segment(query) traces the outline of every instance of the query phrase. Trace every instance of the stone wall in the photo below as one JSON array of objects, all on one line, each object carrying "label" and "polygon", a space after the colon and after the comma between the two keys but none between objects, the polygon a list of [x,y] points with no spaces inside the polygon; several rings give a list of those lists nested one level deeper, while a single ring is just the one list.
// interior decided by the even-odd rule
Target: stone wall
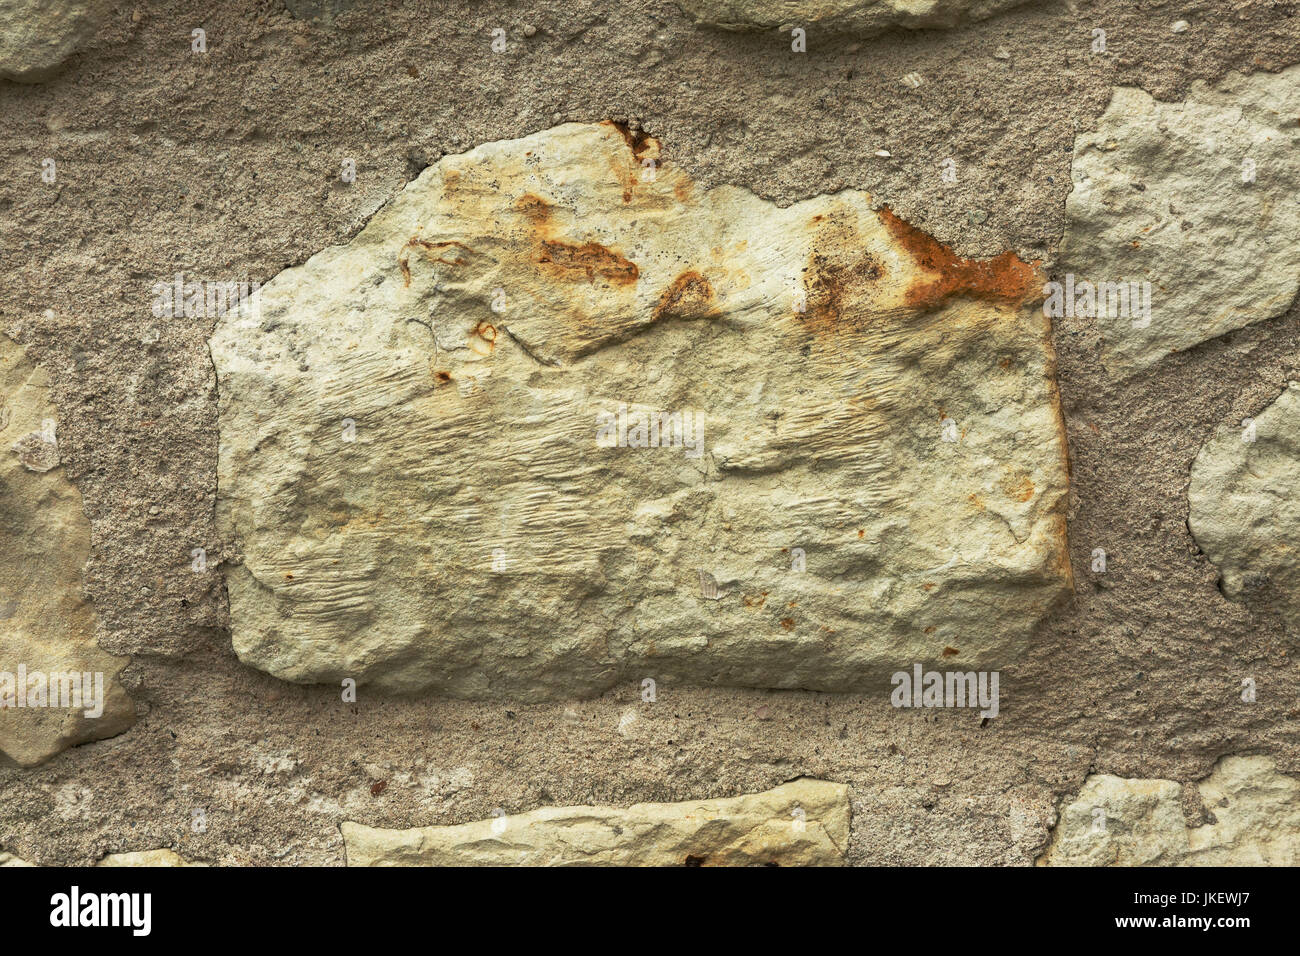
[{"label": "stone wall", "polygon": [[1019,0],[402,4],[267,2],[140,5],[14,0],[0,15],[0,604],[0,865],[682,864],[1295,865],[1300,846],[1297,637],[1300,320],[1300,18],[1285,4]]}]

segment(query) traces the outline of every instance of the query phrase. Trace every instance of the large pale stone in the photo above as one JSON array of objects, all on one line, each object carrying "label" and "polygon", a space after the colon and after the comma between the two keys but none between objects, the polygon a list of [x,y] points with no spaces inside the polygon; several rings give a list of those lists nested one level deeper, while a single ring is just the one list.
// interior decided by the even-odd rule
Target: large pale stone
[{"label": "large pale stone", "polygon": [[103,0],[0,0],[0,79],[33,82],[48,78],[75,50],[91,39],[102,21],[107,7]]},{"label": "large pale stone", "polygon": [[867,37],[892,27],[919,28],[947,28],[969,21],[984,19],[1006,9],[1023,4],[1029,0],[678,0],[680,6],[694,22],[731,30],[754,30],[775,28],[787,24],[799,27],[814,25],[837,30],[850,31]]},{"label": "large pale stone", "polygon": [[[997,669],[1022,653],[1036,624],[1071,587],[1064,537],[1065,454],[1046,319],[1025,301],[1041,288],[1041,275],[1009,253],[988,262],[964,261],[854,191],[779,208],[739,188],[700,189],[654,141],[606,124],[570,125],[446,158],[407,186],[348,246],[329,248],[265,284],[257,298],[221,319],[210,343],[218,374],[220,438],[218,525],[243,558],[227,575],[235,650],[245,662],[292,681],[364,680],[391,690],[534,698],[597,693],[621,679],[655,678],[738,685],[846,689],[874,686],[915,661]],[[700,415],[700,447],[609,447],[597,426],[622,406]]]},{"label": "large pale stone", "polygon": [[1113,309],[1096,313],[1105,343],[1107,365],[1121,376],[1137,372],[1167,355],[1232,330],[1286,312],[1300,287],[1300,118],[1300,66],[1279,73],[1229,74],[1218,88],[1194,83],[1184,103],[1162,103],[1138,88],[1117,88],[1095,131],[1077,135],[1072,175],[1074,186],[1066,201],[1066,227],[1060,255],[1062,272],[1089,283],[1150,282],[1151,321]]},{"label": "large pale stone", "polygon": [[[134,721],[134,705],[115,678],[126,660],[103,653],[95,642],[96,618],[92,606],[83,598],[81,575],[90,550],[90,528],[79,493],[58,463],[56,413],[49,401],[47,375],[27,360],[20,346],[0,334],[0,752],[23,767],[38,764],[71,745],[119,734]],[[95,709],[89,699],[74,707],[56,706],[48,691],[49,675],[84,674],[80,686],[93,695],[96,674],[101,675],[104,700],[102,716],[86,716]],[[27,692],[23,702],[40,703],[34,676],[39,674],[44,685],[46,706],[16,707],[18,693]],[[17,687],[20,666],[28,676],[27,688]]]},{"label": "large pale stone", "polygon": [[799,780],[762,793],[714,800],[637,804],[625,809],[593,806],[552,807],[460,825],[397,830],[376,829],[345,821],[341,826],[349,866],[582,865],[668,866],[677,865],[752,865],[825,866],[842,865],[849,835],[850,811],[847,786],[823,781]]},{"label": "large pale stone", "polygon": [[1300,506],[1295,493],[1300,484],[1300,384],[1293,383],[1270,405],[1246,424],[1226,426],[1205,444],[1192,465],[1189,487],[1189,527],[1200,547],[1221,572],[1221,590],[1228,598],[1244,601],[1264,588],[1291,630],[1300,634]]},{"label": "large pale stone", "polygon": [[1261,756],[1222,758],[1208,778],[1198,783],[1201,801],[1215,821],[1189,828],[1182,809],[1182,785],[1172,781],[1155,779],[1128,779],[1099,774],[1088,778],[1075,801],[1064,807],[1050,845],[1038,865],[1097,866],[1234,866],[1257,865],[1294,866],[1300,863],[1300,781],[1276,771],[1273,759]]}]

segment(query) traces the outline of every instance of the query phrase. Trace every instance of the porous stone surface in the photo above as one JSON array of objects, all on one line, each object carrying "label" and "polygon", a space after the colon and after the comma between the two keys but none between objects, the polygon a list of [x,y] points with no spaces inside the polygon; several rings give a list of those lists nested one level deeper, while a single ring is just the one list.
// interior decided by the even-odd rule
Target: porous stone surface
[{"label": "porous stone surface", "polygon": [[1300,633],[1300,508],[1295,493],[1300,484],[1300,384],[1291,381],[1279,397],[1255,416],[1222,427],[1201,449],[1192,465],[1189,487],[1189,528],[1206,555],[1221,573],[1221,589],[1228,598],[1278,610],[1291,634]]},{"label": "porous stone surface", "polygon": [[1138,87],[1118,87],[1095,129],[1076,135],[1059,272],[1073,275],[1076,283],[1150,283],[1150,316],[1128,314],[1117,296],[1107,312],[1099,301],[1091,314],[1074,317],[1097,325],[1105,342],[1103,363],[1112,374],[1131,375],[1169,355],[1230,331],[1287,312],[1300,288],[1300,178],[1300,66],[1274,73],[1230,74],[1217,84],[1195,83],[1184,99],[1164,103]]},{"label": "porous stone surface", "polygon": [[827,29],[849,31],[859,35],[870,36],[895,26],[914,29],[951,27],[966,21],[984,19],[1028,0],[678,0],[679,5],[695,22],[730,30],[758,30],[790,25],[795,27],[813,25]]},{"label": "porous stone surface", "polygon": [[1104,774],[1090,776],[1075,799],[1063,808],[1051,843],[1038,864],[1049,866],[1294,866],[1300,863],[1300,780],[1276,771],[1273,759],[1261,756],[1233,756],[1222,758],[1208,778],[1196,784],[1206,820],[1191,826],[1185,816],[1183,784],[1161,779],[1128,779]]},{"label": "porous stone surface", "polygon": [[1038,270],[1009,253],[990,261],[963,260],[855,191],[780,208],[738,188],[701,189],[650,139],[607,124],[571,124],[444,159],[412,183],[347,246],[328,249],[266,284],[255,307],[228,313],[210,340],[220,396],[219,525],[244,559],[228,573],[235,650],[245,662],[292,681],[356,680],[399,692],[431,689],[461,697],[589,695],[631,678],[835,690],[866,687],[919,660],[997,669],[1022,654],[1034,627],[1071,588],[1064,529],[1065,453],[1045,318],[1026,303],[1042,282]]},{"label": "porous stone surface", "polygon": [[[28,361],[20,345],[0,334],[0,754],[24,767],[38,764],[74,744],[111,736],[125,730],[134,720],[134,706],[116,678],[125,661],[101,651],[96,642],[96,614],[82,593],[82,575],[90,550],[90,529],[79,492],[59,466],[57,412],[49,400],[48,374]],[[63,694],[51,692],[59,675],[76,674],[82,699],[78,706],[63,706]],[[95,717],[92,699],[97,673],[102,680],[103,712]]]},{"label": "porous stone surface", "polygon": [[[151,850],[109,854],[94,864],[98,867],[178,867],[205,866],[206,864],[189,862],[173,851],[168,849]],[[4,852],[0,852],[0,867],[30,867],[36,865]]]},{"label": "porous stone surface", "polygon": [[376,829],[348,821],[341,825],[349,866],[512,866],[617,865],[656,866],[741,866],[745,865],[842,866],[851,820],[847,786],[818,780],[799,780],[762,793],[730,798],[669,803],[644,803],[625,808],[599,807],[548,807],[516,815],[501,815],[467,824],[399,830]]},{"label": "porous stone surface", "polygon": [[[1218,573],[1187,529],[1191,461],[1219,427],[1257,414],[1300,374],[1300,307],[1207,341],[1121,380],[1108,369],[1095,328],[1060,319],[1051,328],[1070,451],[1069,533],[1074,598],[1042,623],[1019,662],[1003,672],[1001,712],[986,724],[971,710],[893,708],[888,689],[834,693],[658,683],[657,700],[644,700],[638,679],[591,699],[538,702],[362,692],[352,705],[334,684],[290,684],[244,663],[233,653],[225,576],[235,556],[216,527],[218,395],[209,344],[217,317],[160,318],[150,311],[152,284],[173,279],[264,282],[329,246],[344,245],[422,169],[448,155],[570,123],[616,119],[653,134],[702,188],[740,186],[780,207],[848,190],[863,191],[964,258],[989,259],[1008,249],[1056,277],[1076,133],[1094,129],[1118,86],[1143,88],[1161,102],[1181,103],[1198,80],[1214,88],[1229,71],[1260,76],[1300,63],[1300,15],[1273,0],[1187,0],[1176,7],[1120,0],[1027,3],[957,29],[893,30],[868,38],[808,25],[806,54],[792,52],[790,33],[703,28],[664,0],[489,0],[449,4],[357,4],[328,23],[297,3],[126,3],[51,83],[0,83],[0,323],[51,377],[61,466],[80,490],[93,536],[83,584],[101,621],[100,646],[132,661],[121,677],[146,716],[124,733],[27,769],[0,765],[0,847],[32,863],[91,865],[106,853],[167,846],[189,859],[225,865],[342,865],[344,820],[396,829],[488,819],[495,809],[672,802],[758,793],[800,776],[847,783],[855,809],[845,858],[853,864],[997,866],[1030,864],[1048,842],[1058,808],[1089,773],[1195,782],[1225,753],[1269,753],[1286,774],[1300,773],[1296,704],[1300,657],[1278,616],[1223,597]],[[40,179],[42,157],[57,159],[57,182]],[[190,49],[194,27],[207,29],[207,54]],[[1259,684],[1253,704],[1238,699],[1245,676]],[[356,160],[356,181],[340,181],[340,163]],[[208,565],[196,573],[191,552],[203,547]],[[495,29],[505,30],[505,52],[491,51]],[[218,824],[192,828],[196,807]],[[1107,51],[1089,48],[1104,27]]]},{"label": "porous stone surface", "polygon": [[69,56],[93,37],[107,10],[105,0],[0,0],[0,78],[22,82],[35,82],[49,78]]}]

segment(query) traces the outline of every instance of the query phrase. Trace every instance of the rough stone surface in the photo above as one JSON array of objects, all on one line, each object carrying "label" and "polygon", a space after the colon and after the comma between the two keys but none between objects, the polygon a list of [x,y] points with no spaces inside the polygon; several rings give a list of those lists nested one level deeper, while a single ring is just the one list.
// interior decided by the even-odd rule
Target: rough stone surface
[{"label": "rough stone surface", "polygon": [[[1300,771],[1295,704],[1300,658],[1278,619],[1227,599],[1187,528],[1187,479],[1192,460],[1217,427],[1257,414],[1300,374],[1300,309],[1216,338],[1121,381],[1105,370],[1094,329],[1053,323],[1071,461],[1069,516],[1075,599],[1044,623],[1018,667],[1003,673],[1001,714],[984,726],[970,710],[895,710],[887,693],[822,693],[660,685],[652,704],[629,682],[596,699],[533,703],[366,694],[347,706],[334,685],[290,685],[242,663],[231,650],[222,538],[215,527],[217,396],[208,344],[215,318],[160,320],[150,313],[150,286],[183,270],[187,278],[265,281],[328,246],[344,244],[426,164],[483,143],[513,139],[571,121],[624,120],[659,137],[701,185],[736,184],[782,206],[847,189],[864,190],[965,257],[994,257],[1007,248],[1055,273],[1076,131],[1094,128],[1117,86],[1141,86],[1161,101],[1180,102],[1197,79],[1214,85],[1226,72],[1271,73],[1300,61],[1300,18],[1272,0],[1186,0],[1174,8],[1124,0],[1030,3],[960,28],[837,38],[809,28],[808,54],[792,53],[789,34],[703,29],[660,0],[544,0],[362,5],[325,27],[291,17],[278,3],[195,4],[158,0],[119,7],[95,41],[50,84],[0,84],[0,322],[51,376],[62,466],[82,493],[93,536],[84,584],[103,623],[101,646],[133,658],[122,677],[147,715],[125,733],[27,770],[0,766],[0,846],[30,862],[92,864],[106,853],[167,846],[188,858],[226,864],[341,865],[343,820],[396,828],[459,823],[551,805],[624,806],[758,793],[801,775],[849,784],[854,814],[847,858],[858,865],[1025,865],[1043,849],[1062,796],[1073,797],[1088,772],[1194,782],[1224,753],[1270,753],[1287,774]],[[194,55],[187,38],[201,13],[210,53]],[[40,158],[58,158],[59,182],[39,181]],[[190,824],[195,806],[221,822],[197,833]],[[1245,676],[1260,686],[1255,704],[1237,699]],[[339,162],[357,159],[357,181],[339,182]],[[207,547],[208,572],[192,571],[191,549]],[[508,51],[491,54],[491,31],[506,29]],[[1106,28],[1108,53],[1088,49],[1095,28]],[[1105,574],[1090,570],[1096,548],[1110,556]],[[943,158],[955,159],[956,182],[941,178]]]},{"label": "rough stone surface", "polygon": [[1288,311],[1300,286],[1300,162],[1300,66],[1277,73],[1232,74],[1214,86],[1196,83],[1181,102],[1161,102],[1139,88],[1118,87],[1096,129],[1076,136],[1072,191],[1066,201],[1066,224],[1059,271],[1091,283],[1150,282],[1151,317],[1131,316],[1115,306],[1064,324],[1074,328],[1085,319],[1098,325],[1105,340],[1104,364],[1115,374],[1133,374],[1173,352]]},{"label": "rough stone surface", "polygon": [[831,30],[849,31],[859,35],[870,36],[895,26],[913,29],[951,27],[963,22],[984,19],[1028,0],[878,0],[678,0],[680,6],[695,22],[730,30],[752,30],[769,29],[787,25],[807,27],[811,25]]},{"label": "rough stone surface", "polygon": [[[1042,284],[1038,272],[1009,253],[989,262],[963,260],[854,192],[779,208],[735,187],[703,191],[649,139],[606,125],[569,125],[442,160],[411,184],[346,247],[328,249],[265,285],[258,308],[228,313],[211,340],[221,401],[218,522],[244,558],[227,576],[236,650],[244,661],[290,681],[366,681],[387,689],[532,699],[597,692],[631,678],[837,690],[867,687],[920,660],[996,670],[1022,654],[1034,627],[1071,587],[1064,535],[1065,453],[1045,319],[1024,302]],[[599,431],[620,412],[677,415],[676,447],[647,427],[641,448]]]},{"label": "rough stone surface", "polygon": [[1195,785],[1205,814],[1192,826],[1185,817],[1183,786],[1173,781],[1154,779],[1126,779],[1104,774],[1090,776],[1074,801],[1063,809],[1050,846],[1038,863],[1050,866],[1294,866],[1300,863],[1300,780],[1277,772],[1271,757],[1223,757],[1209,777]]},{"label": "rough stone surface", "polygon": [[0,0],[0,78],[24,82],[35,82],[46,79],[74,52],[92,38],[104,16],[107,6],[104,0]]},{"label": "rough stone surface", "polygon": [[844,785],[814,780],[799,780],[762,793],[713,800],[638,804],[625,809],[606,807],[548,807],[513,816],[501,815],[467,824],[402,830],[377,829],[350,822],[341,824],[349,866],[468,865],[555,866],[559,865],[718,866],[753,865],[842,866],[850,822],[849,790]]},{"label": "rough stone surface", "polygon": [[[16,686],[20,665],[27,675],[40,674],[47,695],[50,674],[103,674],[104,709],[101,716],[85,716],[94,704],[68,708],[56,706],[16,707],[17,692],[38,703],[34,685],[0,687],[0,696],[16,706],[0,706],[0,753],[23,766],[36,765],[71,745],[120,733],[134,721],[134,705],[115,677],[125,661],[102,652],[96,642],[96,615],[82,594],[82,575],[90,550],[90,529],[79,493],[58,466],[56,410],[50,405],[48,375],[25,358],[22,347],[0,334],[0,668]],[[93,680],[82,683],[83,693],[93,687]]]},{"label": "rough stone surface", "polygon": [[1291,381],[1279,397],[1256,416],[1221,428],[1203,447],[1192,465],[1189,489],[1189,527],[1195,539],[1221,573],[1221,589],[1228,598],[1278,609],[1290,634],[1300,633],[1300,507],[1295,494],[1300,484],[1300,384]]},{"label": "rough stone surface", "polygon": [[139,851],[107,855],[95,865],[102,867],[181,867],[202,866],[206,864],[189,862],[174,851],[166,849]]}]

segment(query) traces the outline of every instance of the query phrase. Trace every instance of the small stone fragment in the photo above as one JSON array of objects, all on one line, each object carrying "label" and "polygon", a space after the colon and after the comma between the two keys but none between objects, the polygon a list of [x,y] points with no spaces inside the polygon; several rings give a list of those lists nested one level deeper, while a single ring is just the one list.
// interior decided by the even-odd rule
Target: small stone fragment
[{"label": "small stone fragment", "polygon": [[22,766],[32,766],[75,744],[119,734],[134,722],[134,706],[116,678],[125,661],[102,652],[95,641],[96,615],[82,593],[82,573],[90,551],[90,524],[83,511],[81,495],[59,467],[55,430],[56,410],[49,404],[47,375],[27,360],[20,345],[0,334],[0,753]]},{"label": "small stone fragment", "polygon": [[713,800],[637,804],[625,809],[590,806],[542,808],[518,815],[499,815],[469,824],[401,830],[376,829],[347,821],[341,826],[349,866],[551,866],[580,865],[657,866],[741,866],[745,865],[842,866],[851,824],[847,786],[803,778],[762,793]]},{"label": "small stone fragment", "polygon": [[1216,822],[1189,828],[1182,809],[1183,786],[1170,780],[1121,778],[1109,775],[1090,775],[1076,799],[1063,808],[1050,845],[1036,863],[1043,866],[1293,866],[1300,864],[1300,780],[1277,772],[1273,758],[1261,756],[1227,756],[1218,761],[1210,776],[1197,784],[1202,804],[1210,810]]},{"label": "small stone fragment", "polygon": [[5,0],[0,6],[0,78],[22,82],[39,82],[52,76],[66,59],[93,37],[104,17],[108,7],[104,0]]},{"label": "small stone fragment", "polygon": [[866,37],[893,27],[916,29],[950,28],[968,22],[985,19],[1004,10],[1023,4],[1026,0],[879,0],[703,0],[678,0],[679,6],[695,23],[733,31],[774,29],[783,26],[816,26],[830,32],[849,32]]},{"label": "small stone fragment", "polygon": [[1300,556],[1294,544],[1300,537],[1300,502],[1295,493],[1300,484],[1300,384],[1292,382],[1273,403],[1251,419],[1222,427],[1202,448],[1192,465],[1188,494],[1189,502],[1188,525],[1200,548],[1221,573],[1221,590],[1226,597],[1251,603],[1267,600],[1281,615],[1291,633],[1300,633]]},{"label": "small stone fragment", "polygon": [[1300,125],[1300,65],[1279,73],[1229,74],[1216,88],[1194,83],[1184,102],[1164,104],[1137,88],[1118,87],[1096,130],[1077,135],[1059,269],[1072,292],[1053,315],[1095,320],[1104,338],[1106,363],[1115,374],[1126,377],[1169,355],[1237,328],[1282,314],[1289,309],[1300,286]]}]

